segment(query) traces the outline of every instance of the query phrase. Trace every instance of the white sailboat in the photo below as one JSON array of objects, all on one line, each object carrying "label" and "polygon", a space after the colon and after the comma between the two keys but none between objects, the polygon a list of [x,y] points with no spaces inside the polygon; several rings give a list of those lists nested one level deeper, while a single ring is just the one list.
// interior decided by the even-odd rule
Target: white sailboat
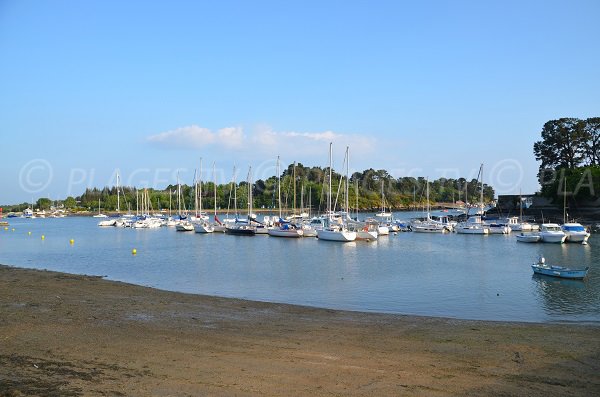
[{"label": "white sailboat", "polygon": [[200,164],[199,181],[197,182],[198,188],[198,196],[199,211],[200,217],[193,223],[194,229],[196,233],[214,233],[214,227],[202,215],[202,159],[200,159]]},{"label": "white sailboat", "polygon": [[384,188],[384,182],[382,179],[381,184],[381,211],[375,215],[376,219],[379,224],[378,229],[378,235],[389,235],[392,226],[393,218],[393,214],[386,210]]},{"label": "white sailboat", "polygon": [[179,175],[178,177],[178,192],[177,190],[178,198],[178,207],[179,219],[177,222],[175,227],[176,231],[185,232],[195,231],[193,225],[187,218],[187,214],[186,216],[182,215],[182,203],[181,203],[183,199],[181,190],[181,186],[179,180]]},{"label": "white sailboat", "polygon": [[214,209],[214,222],[212,226],[213,228],[213,232],[219,232],[223,233],[227,230],[226,229],[225,225],[218,219],[217,214],[217,184],[216,173],[215,162],[213,162],[213,187]]},{"label": "white sailboat", "polygon": [[[470,216],[465,222],[458,223],[455,228],[456,232],[460,234],[472,234],[485,235],[489,234],[489,227],[483,223],[481,215]],[[480,206],[480,212],[483,213],[483,164],[481,164],[479,172],[481,179]]]},{"label": "white sailboat", "polygon": [[448,232],[452,230],[451,225],[447,220],[448,219],[439,221],[432,219],[430,211],[429,190],[429,183],[427,178],[426,183],[426,197],[427,209],[426,216],[425,220],[421,221],[412,222],[411,227],[414,232],[425,233],[443,233]]},{"label": "white sailboat", "polygon": [[[356,232],[348,230],[342,221],[338,223],[334,221],[332,214],[331,202],[332,192],[331,193],[332,185],[332,143],[330,143],[329,156],[328,205],[327,211],[328,217],[328,225],[322,229],[317,231],[317,235],[320,240],[344,242],[350,242],[356,240]],[[348,156],[348,148],[347,150],[347,158]]]},{"label": "white sailboat", "polygon": [[[226,233],[236,235],[252,236],[256,235],[256,227],[252,225],[252,182],[251,184],[252,176],[251,167],[249,167],[247,179],[248,197],[248,214],[246,220],[242,220],[238,219],[236,213],[236,218],[235,223],[226,226]],[[237,194],[234,200],[236,202],[235,207],[237,213]],[[235,186],[235,179],[234,184]]]},{"label": "white sailboat", "polygon": [[105,214],[101,213],[101,201],[99,197],[98,202],[98,214],[92,216],[95,218],[106,218],[109,217]]},{"label": "white sailboat", "polygon": [[[282,217],[281,196],[281,189],[280,166],[280,159],[278,155],[277,160],[278,193],[279,219],[276,226],[268,228],[268,232],[269,236],[278,237],[297,238],[302,237],[304,233],[302,229],[297,228],[296,225],[291,222],[285,222]],[[294,182],[295,185],[295,179]]]}]

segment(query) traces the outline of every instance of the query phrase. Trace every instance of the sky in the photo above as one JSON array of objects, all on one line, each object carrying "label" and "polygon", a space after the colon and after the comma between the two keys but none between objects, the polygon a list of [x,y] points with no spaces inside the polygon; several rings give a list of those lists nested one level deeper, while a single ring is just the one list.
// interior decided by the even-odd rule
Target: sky
[{"label": "sky", "polygon": [[113,186],[119,173],[121,185],[162,188],[178,180],[191,185],[202,160],[202,180],[212,179],[214,162],[218,183],[231,182],[235,165],[237,181],[245,180],[252,166],[252,179],[264,179],[276,174],[277,155],[284,166],[296,161],[307,166],[327,166],[330,141],[333,145],[333,168],[341,172],[345,148],[350,147],[350,172],[384,168],[394,176],[476,178],[480,164],[484,163],[483,180],[501,194],[533,193],[539,189],[533,148],[546,121],[564,117],[600,117],[600,30],[598,1],[342,1],[75,1],[36,1],[0,0],[0,205],[29,202],[43,196],[54,200],[82,194],[86,188]]}]

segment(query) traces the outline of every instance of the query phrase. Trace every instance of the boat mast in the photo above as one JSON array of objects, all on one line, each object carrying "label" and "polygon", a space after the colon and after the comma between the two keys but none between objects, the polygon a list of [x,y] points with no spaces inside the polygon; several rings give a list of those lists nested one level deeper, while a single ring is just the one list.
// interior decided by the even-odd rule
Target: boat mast
[{"label": "boat mast", "polygon": [[520,188],[519,197],[520,195],[519,206],[520,212],[519,219],[519,223],[522,223],[522,211],[523,203],[521,190]]},{"label": "boat mast", "polygon": [[194,179],[194,205],[195,217],[198,218],[198,181],[196,172],[195,170]]},{"label": "boat mast", "polygon": [[566,204],[566,177],[565,175],[564,181],[564,185],[563,202],[563,224],[567,223]]},{"label": "boat mast", "polygon": [[345,193],[345,202],[346,218],[350,217],[349,216],[349,146],[347,146],[346,151],[346,172]]},{"label": "boat mast", "polygon": [[281,176],[280,169],[280,158],[278,155],[277,160],[277,166],[278,186],[278,196],[279,214],[279,218],[282,219],[281,197],[281,181],[280,174]]},{"label": "boat mast", "polygon": [[330,142],[329,153],[329,177],[328,184],[329,182],[328,193],[328,204],[327,202],[328,208],[327,206],[328,212],[328,216],[331,221],[331,205],[332,185],[331,187],[332,179],[332,142]]},{"label": "boat mast", "polygon": [[359,205],[358,200],[359,193],[358,186],[358,179],[356,179],[355,182],[355,186],[356,204],[356,221],[358,221],[358,216],[359,208],[358,210]]},{"label": "boat mast", "polygon": [[430,215],[430,209],[429,192],[429,187],[428,176],[426,179],[426,188],[427,212],[427,216],[429,219]]},{"label": "boat mast", "polygon": [[236,175],[236,167],[234,164],[233,171],[233,180],[234,200],[234,208],[235,214],[236,220],[238,215],[237,204],[237,194]]},{"label": "boat mast", "polygon": [[119,173],[117,172],[116,182],[117,186],[117,212],[120,213],[120,200],[119,183]]},{"label": "boat mast", "polygon": [[199,204],[199,213],[201,218],[202,216],[202,158],[200,158],[200,162],[199,181],[199,187],[198,192],[199,196],[198,200]]},{"label": "boat mast", "polygon": [[484,207],[483,200],[483,191],[484,187],[483,180],[483,162],[480,167],[481,183],[480,202],[481,213],[482,217],[484,214],[484,210],[483,212]]},{"label": "boat mast", "polygon": [[313,187],[309,186],[308,206],[308,210],[309,218],[311,217],[311,210],[312,206],[311,204],[312,194],[311,190],[312,188]]},{"label": "boat mast", "polygon": [[216,219],[217,213],[217,194],[216,175],[215,162],[213,162],[213,176],[214,194],[214,215]]},{"label": "boat mast", "polygon": [[295,215],[296,213],[296,198],[297,194],[296,189],[296,161],[294,161],[293,166],[293,195],[294,193],[293,202],[293,210],[292,214]]},{"label": "boat mast", "polygon": [[251,171],[251,167],[250,165],[247,178],[248,198],[248,219],[250,223],[252,220],[252,187],[251,182],[252,176]]}]

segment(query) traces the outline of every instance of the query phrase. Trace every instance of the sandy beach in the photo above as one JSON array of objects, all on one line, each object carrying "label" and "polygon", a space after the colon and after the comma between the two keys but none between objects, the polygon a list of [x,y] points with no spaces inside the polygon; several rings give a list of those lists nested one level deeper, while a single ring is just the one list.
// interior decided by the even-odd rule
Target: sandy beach
[{"label": "sandy beach", "polygon": [[600,396],[600,326],[487,322],[338,311],[168,292],[92,277],[0,266],[0,396],[189,396],[212,395],[237,396],[393,396]]}]

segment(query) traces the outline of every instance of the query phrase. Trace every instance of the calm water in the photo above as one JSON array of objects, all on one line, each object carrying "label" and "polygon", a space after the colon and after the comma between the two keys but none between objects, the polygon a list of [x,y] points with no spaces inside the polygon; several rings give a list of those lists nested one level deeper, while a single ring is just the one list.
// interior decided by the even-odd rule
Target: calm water
[{"label": "calm water", "polygon": [[[60,219],[10,219],[9,230],[0,229],[0,263],[22,267],[105,276],[110,279],[168,290],[338,309],[474,319],[549,322],[600,322],[600,238],[593,235],[588,246],[516,243],[514,236],[401,233],[380,238],[377,242],[334,243],[311,239],[286,239],[263,236],[250,237],[177,232],[172,228],[146,229],[98,228],[94,218],[71,217]],[[530,265],[542,253],[548,263],[576,266],[591,266],[586,281],[561,280],[533,275]],[[137,255],[130,254],[133,248],[137,248]]]}]

